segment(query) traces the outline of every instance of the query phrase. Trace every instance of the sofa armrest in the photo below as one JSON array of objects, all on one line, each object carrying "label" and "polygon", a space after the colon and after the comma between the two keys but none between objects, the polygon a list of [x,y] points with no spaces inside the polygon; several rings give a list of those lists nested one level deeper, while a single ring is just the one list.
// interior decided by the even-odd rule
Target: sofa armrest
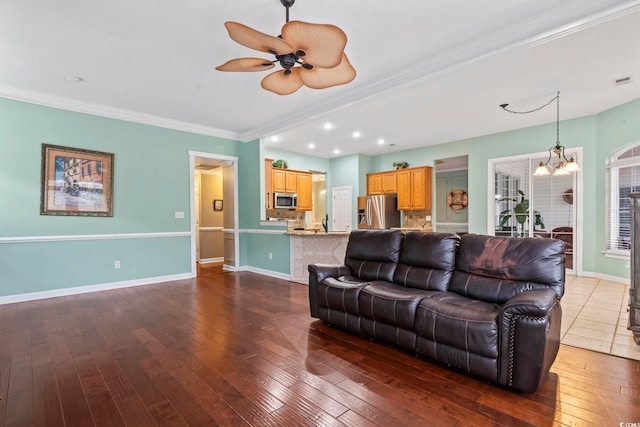
[{"label": "sofa armrest", "polygon": [[560,339],[560,329],[562,313],[560,303],[556,292],[551,289],[539,289],[524,292],[515,296],[504,304],[499,315],[500,342],[498,382],[502,384],[527,392],[532,392],[536,390],[540,383],[546,376],[558,352]]},{"label": "sofa armrest", "polygon": [[312,317],[318,318],[318,309],[316,293],[318,283],[329,277],[337,278],[351,274],[351,270],[348,266],[344,265],[316,264],[311,264],[308,266],[309,278],[309,291],[310,313]]}]

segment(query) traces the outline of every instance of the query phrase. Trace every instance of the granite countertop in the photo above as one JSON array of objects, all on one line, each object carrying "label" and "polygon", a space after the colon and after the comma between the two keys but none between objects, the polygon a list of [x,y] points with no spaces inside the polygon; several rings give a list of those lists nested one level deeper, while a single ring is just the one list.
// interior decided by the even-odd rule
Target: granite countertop
[{"label": "granite countertop", "polygon": [[347,231],[331,231],[327,232],[321,231],[316,232],[312,230],[295,230],[293,231],[287,231],[285,234],[297,236],[317,236],[321,237],[326,236],[347,236],[351,233]]}]

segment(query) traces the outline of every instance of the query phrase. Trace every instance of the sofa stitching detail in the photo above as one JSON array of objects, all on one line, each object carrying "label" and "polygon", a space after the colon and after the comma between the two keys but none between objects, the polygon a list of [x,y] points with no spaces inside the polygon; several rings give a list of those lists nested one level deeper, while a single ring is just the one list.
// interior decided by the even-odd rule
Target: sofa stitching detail
[{"label": "sofa stitching detail", "polygon": [[434,314],[437,316],[440,316],[455,320],[466,321],[464,322],[483,323],[494,324],[497,322],[492,321],[476,320],[472,320],[464,318],[462,318],[454,316],[444,313],[438,312],[426,307],[422,306],[421,307],[421,308]]},{"label": "sofa stitching detail", "polygon": [[425,284],[427,291],[429,288],[429,284],[431,280],[431,276],[432,276],[434,270],[432,268],[429,272],[429,273],[426,280],[426,286]]},{"label": "sofa stitching detail", "polygon": [[347,312],[346,307],[345,300],[345,296],[346,288],[344,289],[342,289],[342,293],[341,297],[342,303],[342,308],[344,312]]},{"label": "sofa stitching detail", "polygon": [[380,272],[382,265],[381,261],[379,264],[378,262],[378,267],[376,273],[376,280],[380,280]]},{"label": "sofa stitching detail", "polygon": [[465,321],[465,329],[464,327],[465,333],[465,347],[467,363],[467,371],[471,373],[470,366],[470,355],[468,341],[468,327],[469,321]]},{"label": "sofa stitching detail", "polygon": [[469,282],[472,275],[468,274],[467,279],[465,283],[464,292],[464,296],[468,296],[468,290],[467,292]]},{"label": "sofa stitching detail", "polygon": [[328,294],[329,286],[325,286],[325,304],[327,307],[331,307],[330,306],[328,299]]},{"label": "sofa stitching detail", "polygon": [[397,300],[394,300],[393,305],[393,320],[394,324],[398,325],[396,313]]},{"label": "sofa stitching detail", "polygon": [[404,279],[403,283],[406,288],[407,285],[407,277],[412,267],[410,266],[409,266],[406,271],[404,277]]},{"label": "sofa stitching detail", "polygon": [[509,323],[509,336],[508,359],[508,381],[506,385],[513,386],[513,382],[514,366],[515,362],[514,358],[516,333],[515,328],[516,321],[522,318],[530,320],[535,321],[545,320],[545,317],[536,317],[532,316],[515,314],[512,317]]},{"label": "sofa stitching detail", "polygon": [[498,297],[499,299],[500,292],[503,282],[503,280],[500,280],[498,286],[495,298],[495,302],[498,303],[499,301]]}]

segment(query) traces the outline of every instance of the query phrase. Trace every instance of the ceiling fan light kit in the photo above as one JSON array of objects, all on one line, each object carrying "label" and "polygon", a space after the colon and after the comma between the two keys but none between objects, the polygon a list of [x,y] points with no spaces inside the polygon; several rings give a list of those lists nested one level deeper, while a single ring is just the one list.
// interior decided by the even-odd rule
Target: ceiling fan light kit
[{"label": "ceiling fan light kit", "polygon": [[356,72],[344,52],[347,40],[345,33],[339,27],[329,24],[316,24],[299,21],[289,21],[289,9],[296,0],[280,0],[286,11],[286,22],[277,38],[236,22],[226,22],[225,26],[231,39],[246,47],[274,55],[276,60],[257,58],[243,58],[233,59],[217,67],[218,71],[247,72],[261,71],[273,68],[277,62],[283,68],[270,74],[262,80],[261,85],[264,89],[280,95],[291,94],[303,86],[315,89],[322,89],[351,82],[356,77]]}]

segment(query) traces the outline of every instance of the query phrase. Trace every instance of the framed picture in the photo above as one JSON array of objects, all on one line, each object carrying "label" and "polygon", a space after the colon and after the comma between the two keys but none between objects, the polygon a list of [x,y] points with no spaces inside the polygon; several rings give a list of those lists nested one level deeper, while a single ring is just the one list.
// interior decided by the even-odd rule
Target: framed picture
[{"label": "framed picture", "polygon": [[213,207],[214,211],[222,211],[223,209],[223,200],[221,199],[214,199],[213,203]]},{"label": "framed picture", "polygon": [[41,215],[86,216],[96,216],[113,217],[113,182],[114,154],[108,153],[46,144],[42,144],[41,187]]}]

